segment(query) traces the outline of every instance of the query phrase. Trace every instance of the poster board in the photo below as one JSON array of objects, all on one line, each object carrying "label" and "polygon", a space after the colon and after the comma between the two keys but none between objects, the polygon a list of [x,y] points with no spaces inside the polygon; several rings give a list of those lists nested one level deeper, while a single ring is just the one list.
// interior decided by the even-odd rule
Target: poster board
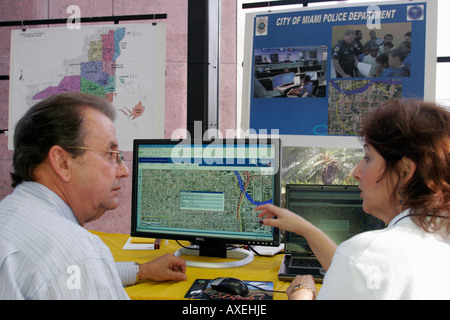
[{"label": "poster board", "polygon": [[12,30],[11,43],[9,132],[8,148],[13,149],[14,128],[17,122],[31,106],[54,94],[65,92],[84,92],[107,98],[116,110],[116,133],[120,149],[124,151],[132,151],[134,138],[164,138],[165,108],[165,71],[166,49],[166,27],[164,23],[152,24],[97,25],[83,25],[78,29],[63,27],[39,28]]},{"label": "poster board", "polygon": [[[436,61],[437,1],[411,1],[405,2],[393,1],[389,2],[378,2],[374,5],[362,4],[350,4],[286,10],[269,10],[247,14],[246,21],[242,114],[242,131],[256,133],[279,133],[285,146],[299,146],[355,148],[361,147],[358,137],[360,116],[385,101],[401,97],[407,97],[435,101]],[[363,36],[360,41],[362,45],[370,40],[369,33],[374,30],[380,55],[383,51],[383,40],[385,35],[392,35],[394,48],[399,48],[407,32],[412,32],[409,74],[369,74],[372,68],[362,55],[352,78],[340,78],[333,61],[343,62],[341,55],[347,49],[337,44],[345,42],[346,30],[360,30]],[[313,81],[313,92],[305,97],[293,96],[290,91],[303,83],[306,75]],[[355,52],[355,42],[348,45]]]}]

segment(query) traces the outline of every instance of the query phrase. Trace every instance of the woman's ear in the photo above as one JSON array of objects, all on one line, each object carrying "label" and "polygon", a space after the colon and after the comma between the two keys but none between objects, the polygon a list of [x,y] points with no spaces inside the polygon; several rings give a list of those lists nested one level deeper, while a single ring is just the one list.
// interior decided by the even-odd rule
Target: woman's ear
[{"label": "woman's ear", "polygon": [[414,161],[413,161],[409,158],[404,156],[400,161],[400,178],[402,181],[402,185],[404,185],[411,179],[414,174],[416,170],[416,165]]}]

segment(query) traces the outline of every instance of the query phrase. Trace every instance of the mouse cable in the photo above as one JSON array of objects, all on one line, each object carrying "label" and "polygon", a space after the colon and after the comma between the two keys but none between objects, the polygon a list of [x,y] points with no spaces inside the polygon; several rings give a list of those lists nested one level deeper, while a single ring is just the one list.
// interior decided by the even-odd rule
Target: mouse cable
[{"label": "mouse cable", "polygon": [[286,291],[282,291],[270,290],[265,289],[259,286],[254,285],[249,283],[246,283],[247,286],[251,286],[263,291],[267,292],[280,293],[286,293]]}]

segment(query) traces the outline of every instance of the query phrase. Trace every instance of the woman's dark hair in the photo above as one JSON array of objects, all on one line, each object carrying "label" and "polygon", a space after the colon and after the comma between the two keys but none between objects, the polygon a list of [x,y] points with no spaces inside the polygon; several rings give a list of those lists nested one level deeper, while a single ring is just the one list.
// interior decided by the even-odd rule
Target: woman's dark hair
[{"label": "woman's dark hair", "polygon": [[443,229],[450,234],[450,210],[449,206],[450,176],[450,113],[442,107],[433,104],[415,100],[400,99],[385,103],[368,114],[363,120],[361,134],[366,143],[374,147],[377,151],[386,161],[386,168],[385,173],[396,173],[400,178],[402,173],[399,163],[404,156],[410,159],[416,164],[416,171],[406,185],[400,186],[401,180],[394,189],[394,197],[400,190],[402,194],[402,201],[404,208],[410,208],[413,221],[428,232],[435,232]]},{"label": "woman's dark hair", "polygon": [[51,147],[58,145],[64,148],[74,156],[78,156],[84,152],[79,149],[66,149],[70,146],[83,146],[85,134],[82,126],[83,120],[83,110],[90,107],[103,113],[113,121],[115,117],[115,111],[106,99],[87,94],[79,93],[63,93],[65,94],[54,95],[38,103],[29,109],[18,122],[15,128],[14,141],[13,167],[14,171],[11,175],[13,188],[24,181],[34,181],[33,173],[35,168],[45,160]]}]

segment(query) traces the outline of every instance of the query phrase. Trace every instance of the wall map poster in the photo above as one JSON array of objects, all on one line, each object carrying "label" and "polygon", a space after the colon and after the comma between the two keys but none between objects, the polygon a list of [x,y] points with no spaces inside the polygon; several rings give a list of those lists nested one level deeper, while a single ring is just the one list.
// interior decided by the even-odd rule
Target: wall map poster
[{"label": "wall map poster", "polygon": [[10,135],[9,148],[12,149],[13,127],[29,107],[52,95],[67,92],[82,92],[104,97],[109,100],[116,109],[116,133],[121,149],[125,151],[131,151],[134,138],[162,138],[164,129],[159,125],[164,123],[165,51],[165,24],[122,24],[120,25],[109,25],[83,26],[79,29],[71,29],[64,27],[13,30],[11,37],[10,108]]},{"label": "wall map poster", "polygon": [[409,97],[423,99],[426,95],[426,85],[435,86],[431,83],[426,83],[426,60],[434,58],[427,56],[426,49],[430,44],[427,33],[427,15],[430,5],[427,1],[417,2],[393,3],[374,5],[344,6],[315,9],[306,8],[295,11],[277,11],[249,14],[247,26],[251,24],[251,38],[247,36],[246,54],[248,65],[244,86],[243,119],[248,119],[248,128],[257,132],[277,130],[280,135],[339,136],[358,136],[361,116],[383,102],[400,97]]}]

